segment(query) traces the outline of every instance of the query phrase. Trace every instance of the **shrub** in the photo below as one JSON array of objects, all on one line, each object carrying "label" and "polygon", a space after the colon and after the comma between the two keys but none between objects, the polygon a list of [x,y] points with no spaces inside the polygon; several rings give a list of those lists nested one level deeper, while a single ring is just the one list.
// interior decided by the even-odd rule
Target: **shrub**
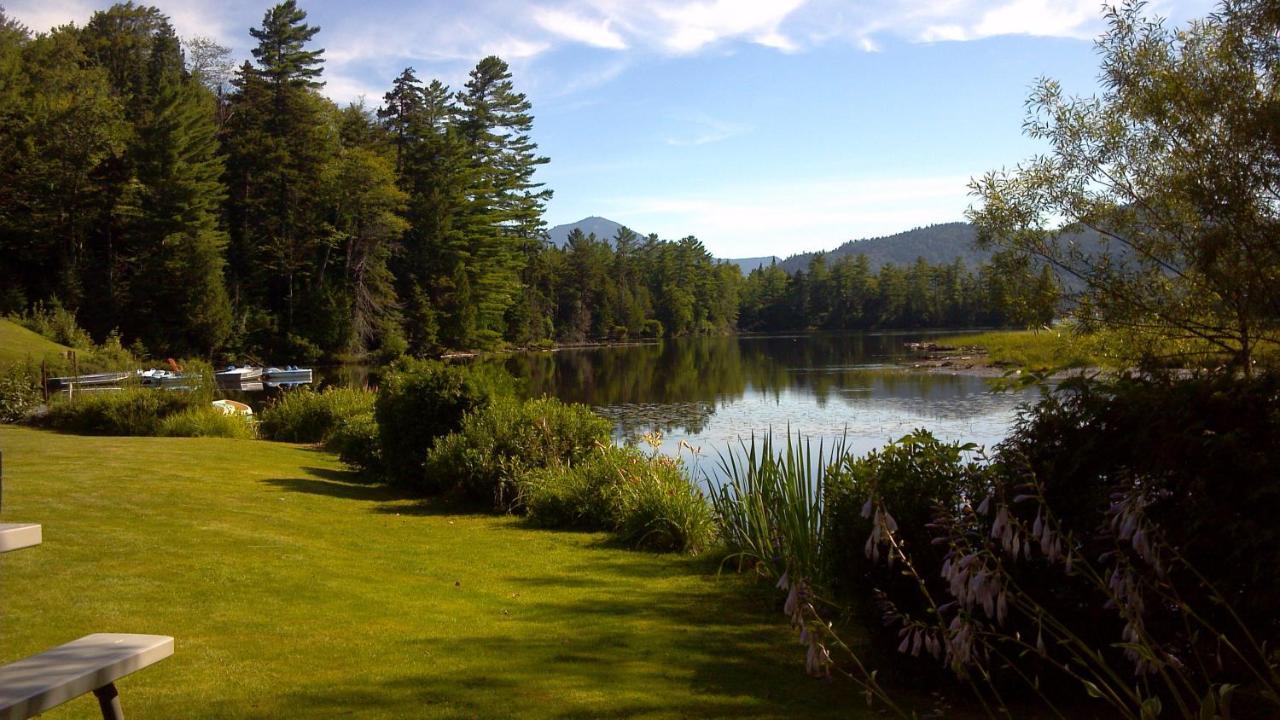
[{"label": "shrub", "polygon": [[79,393],[73,398],[62,397],[51,403],[49,411],[41,420],[42,424],[57,430],[90,435],[153,436],[158,434],[163,419],[198,405],[201,399],[187,392],[141,388],[127,388],[122,390]]},{"label": "shrub", "polygon": [[317,443],[326,441],[339,427],[348,418],[372,414],[375,394],[368,390],[352,388],[328,387],[319,392],[305,388],[285,392],[261,412],[260,433],[264,439],[289,442]]},{"label": "shrub", "polygon": [[491,503],[496,507],[506,509],[515,503],[515,482],[530,470],[580,462],[595,446],[608,443],[611,424],[583,405],[563,403],[552,398],[525,401],[503,396],[465,415],[458,431],[440,438],[426,458],[424,481],[428,487],[453,490],[472,500]]},{"label": "shrub", "polygon": [[542,527],[599,531],[616,529],[621,513],[620,485],[637,476],[647,459],[636,449],[605,445],[592,452],[580,463],[570,466],[559,466],[531,471],[519,480],[519,502],[531,522]]},{"label": "shrub", "polygon": [[62,306],[60,302],[56,300],[46,306],[43,302],[37,302],[26,312],[13,318],[21,325],[57,343],[80,350],[92,350],[94,346],[92,336],[78,325],[74,313]]},{"label": "shrub", "polygon": [[622,539],[633,546],[658,551],[678,551],[696,553],[710,546],[716,536],[715,522],[710,506],[700,490],[691,482],[679,460],[657,455],[641,465],[638,474],[620,485],[620,514],[617,530]]},{"label": "shrub", "polygon": [[[898,628],[901,652],[933,656],[999,703],[994,677],[1021,678],[1041,699],[1079,698],[1081,687],[1123,717],[1156,717],[1162,707],[1176,707],[1182,717],[1271,717],[1280,705],[1280,674],[1271,651],[1280,636],[1274,617],[1280,562],[1274,518],[1280,510],[1280,493],[1269,480],[1280,475],[1280,377],[1243,378],[1223,375],[1180,379],[1162,376],[1123,377],[1102,381],[1073,378],[1022,415],[1010,439],[998,446],[991,465],[975,476],[978,482],[955,502],[939,502],[928,529],[904,518],[914,503],[905,495],[892,500],[873,488],[868,548],[911,576],[883,597],[883,617]],[[908,542],[909,533],[938,544]]]},{"label": "shrub", "polygon": [[381,451],[379,441],[378,426],[371,411],[342,418],[324,443],[327,449],[338,454],[339,458],[348,465],[358,470],[369,473],[375,473],[381,468]]},{"label": "shrub", "polygon": [[215,437],[245,439],[253,439],[256,435],[252,420],[246,417],[234,414],[229,414],[210,406],[196,406],[168,416],[160,422],[157,435],[173,437]]},{"label": "shrub", "polygon": [[824,546],[831,587],[847,599],[858,591],[893,583],[900,573],[884,573],[863,549],[871,532],[872,520],[865,507],[873,497],[891,509],[900,529],[899,538],[927,572],[941,568],[941,552],[931,548],[929,526],[939,508],[955,508],[984,489],[980,477],[982,470],[976,463],[964,461],[964,453],[974,447],[941,442],[926,430],[918,430],[878,450],[859,457],[845,455],[829,471],[824,491],[825,514]]},{"label": "shrub", "polygon": [[[873,643],[883,656],[892,658],[894,649],[900,643],[899,628],[886,626],[881,620],[884,609],[876,598],[889,598],[899,612],[919,613],[925,610],[915,578],[902,574],[901,568],[881,562],[881,549],[873,545],[869,556],[866,542],[873,532],[873,501],[891,512],[898,528],[898,540],[934,592],[940,592],[940,573],[947,547],[933,545],[930,526],[939,510],[949,512],[985,490],[982,466],[964,459],[964,453],[973,447],[941,442],[927,431],[919,430],[862,457],[845,455],[829,471],[824,491],[823,559],[827,573],[827,588],[838,598],[851,602],[860,611]],[[899,661],[916,679],[927,679],[908,657],[900,657]]]},{"label": "shrub", "polygon": [[690,480],[679,461],[660,456],[647,457],[635,449],[602,444],[577,465],[562,465],[531,471],[518,480],[521,503],[531,522],[542,527],[589,530],[614,530],[622,540],[634,546],[656,550],[696,552],[707,547],[715,535],[714,522],[706,500]]},{"label": "shrub", "polygon": [[375,403],[375,415],[382,454],[382,466],[389,481],[423,487],[428,490],[439,490],[443,485],[425,477],[423,470],[428,452],[437,439],[457,429],[465,415],[486,405],[496,396],[516,394],[515,379],[499,368],[489,366],[467,367],[433,361],[403,360],[383,377]]},{"label": "shrub", "polygon": [[42,395],[39,385],[38,373],[28,366],[16,364],[0,371],[0,423],[13,423],[21,420],[40,403]]}]

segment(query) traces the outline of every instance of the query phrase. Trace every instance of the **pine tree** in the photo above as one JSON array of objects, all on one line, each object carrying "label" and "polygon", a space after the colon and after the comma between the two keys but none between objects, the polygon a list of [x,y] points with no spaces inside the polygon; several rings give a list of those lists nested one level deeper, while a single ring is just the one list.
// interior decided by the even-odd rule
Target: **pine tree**
[{"label": "pine tree", "polygon": [[205,89],[192,79],[175,82],[161,91],[155,119],[140,133],[139,184],[144,190],[136,226],[141,236],[153,240],[146,252],[135,257],[136,274],[130,292],[129,321],[145,344],[157,353],[176,355],[196,353],[206,355],[221,346],[230,333],[231,312],[223,277],[226,234],[218,225],[218,214],[225,195],[221,179],[223,164],[219,154],[211,108],[213,100]]},{"label": "pine tree", "polygon": [[458,94],[460,130],[468,145],[475,174],[467,216],[468,239],[472,257],[472,288],[478,310],[478,331],[482,339],[495,340],[504,330],[505,312],[521,291],[521,269],[543,240],[542,211],[552,192],[533,180],[535,171],[548,160],[536,154],[536,145],[530,137],[533,122],[527,97],[515,91],[507,63],[490,55],[474,67],[464,90]]},{"label": "pine tree", "polygon": [[385,105],[376,112],[394,138],[396,151],[395,158],[395,172],[400,175],[404,170],[404,160],[408,149],[416,139],[415,134],[420,130],[423,119],[423,89],[411,66],[404,69],[394,82],[392,90],[384,95]]},{"label": "pine tree", "polygon": [[251,51],[259,66],[244,65],[233,82],[237,89],[231,100],[231,119],[226,127],[230,189],[231,251],[233,266],[233,298],[240,304],[242,317],[251,321],[259,335],[248,342],[265,346],[288,340],[286,351],[312,352],[316,345],[329,345],[342,333],[331,326],[334,313],[346,311],[328,283],[342,281],[329,278],[323,270],[334,245],[323,201],[322,177],[339,148],[329,115],[333,106],[314,92],[320,83],[323,50],[309,50],[304,47],[320,29],[304,24],[306,14],[291,0],[266,11],[261,27],[250,31],[259,44]]}]

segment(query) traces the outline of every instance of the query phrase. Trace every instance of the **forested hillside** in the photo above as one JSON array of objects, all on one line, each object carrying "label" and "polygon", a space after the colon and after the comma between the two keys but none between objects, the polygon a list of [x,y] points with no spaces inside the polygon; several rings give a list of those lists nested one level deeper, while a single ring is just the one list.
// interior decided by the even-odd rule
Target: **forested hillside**
[{"label": "forested hillside", "polygon": [[[884,264],[906,266],[921,258],[932,264],[950,264],[958,259],[971,270],[991,258],[991,252],[974,247],[976,234],[971,224],[964,222],[954,222],[921,227],[887,236],[849,241],[826,253],[829,262],[844,256],[863,255],[867,257],[871,270],[877,270]],[[783,269],[790,273],[805,269],[816,253],[804,253],[791,256],[780,263]]]}]

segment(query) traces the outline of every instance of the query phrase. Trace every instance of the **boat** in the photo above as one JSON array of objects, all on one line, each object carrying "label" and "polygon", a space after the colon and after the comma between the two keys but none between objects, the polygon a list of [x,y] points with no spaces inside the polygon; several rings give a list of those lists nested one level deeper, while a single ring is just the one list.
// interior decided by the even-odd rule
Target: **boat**
[{"label": "boat", "polygon": [[227,415],[234,415],[249,416],[253,414],[252,408],[247,404],[233,400],[225,399],[222,399],[211,402],[211,406]]},{"label": "boat", "polygon": [[190,379],[183,373],[170,370],[156,369],[148,369],[138,373],[139,380],[142,385],[150,387],[171,386],[180,385]]},{"label": "boat", "polygon": [[256,380],[262,377],[263,371],[262,367],[247,366],[237,367],[233,365],[229,365],[223,370],[215,372],[215,378],[221,383],[238,383]]},{"label": "boat", "polygon": [[48,383],[50,389],[76,386],[113,385],[122,382],[134,376],[136,372],[127,371],[123,372],[111,372],[49,378]]},{"label": "boat", "polygon": [[261,376],[264,381],[276,383],[308,383],[312,382],[313,376],[313,371],[309,368],[300,368],[291,365],[283,368],[274,367],[270,367],[263,370]]}]

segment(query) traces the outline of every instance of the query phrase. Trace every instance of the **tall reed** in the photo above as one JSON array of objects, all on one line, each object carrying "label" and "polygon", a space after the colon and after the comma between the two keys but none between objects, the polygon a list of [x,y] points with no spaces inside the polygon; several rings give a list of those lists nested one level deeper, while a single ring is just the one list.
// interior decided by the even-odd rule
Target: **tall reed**
[{"label": "tall reed", "polygon": [[845,454],[842,441],[828,449],[820,442],[815,450],[812,442],[788,431],[785,442],[779,448],[772,433],[739,442],[739,452],[720,453],[718,460],[722,482],[710,488],[710,495],[723,539],[731,552],[728,560],[737,560],[740,566],[751,564],[768,576],[778,578],[784,575],[819,585],[824,585],[826,571],[822,556],[823,522],[823,492],[829,467]]}]

